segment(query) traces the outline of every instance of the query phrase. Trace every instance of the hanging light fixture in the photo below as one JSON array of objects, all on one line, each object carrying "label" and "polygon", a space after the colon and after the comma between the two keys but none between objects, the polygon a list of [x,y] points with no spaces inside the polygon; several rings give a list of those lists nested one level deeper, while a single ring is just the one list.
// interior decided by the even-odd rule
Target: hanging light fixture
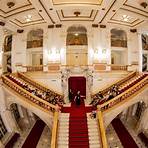
[{"label": "hanging light fixture", "polygon": [[139,2],[140,6],[141,6],[145,9],[148,5],[147,1],[145,0],[139,0]]},{"label": "hanging light fixture", "polygon": [[13,8],[11,7],[15,6],[15,4],[14,0],[8,0],[7,3],[8,8]]}]

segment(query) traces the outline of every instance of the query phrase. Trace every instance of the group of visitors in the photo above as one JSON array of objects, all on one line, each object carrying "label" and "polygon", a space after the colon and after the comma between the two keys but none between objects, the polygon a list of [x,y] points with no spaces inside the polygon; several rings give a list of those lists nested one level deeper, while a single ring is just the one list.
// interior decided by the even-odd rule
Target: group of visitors
[{"label": "group of visitors", "polygon": [[91,106],[92,104],[95,108],[98,104],[101,104],[109,100],[110,100],[115,97],[119,94],[120,94],[120,91],[118,85],[113,85],[106,94],[107,95],[102,95],[104,94],[100,91],[96,94],[95,95],[94,97],[93,95],[93,99],[90,104]]},{"label": "group of visitors", "polygon": [[64,102],[63,98],[61,96],[54,93],[49,90],[50,91],[43,91],[35,87],[29,83],[28,83],[25,81],[13,75],[9,74],[8,76],[7,74],[7,77],[20,86],[24,89],[28,91],[30,93],[50,103],[54,105],[58,104],[59,106],[63,106]]}]

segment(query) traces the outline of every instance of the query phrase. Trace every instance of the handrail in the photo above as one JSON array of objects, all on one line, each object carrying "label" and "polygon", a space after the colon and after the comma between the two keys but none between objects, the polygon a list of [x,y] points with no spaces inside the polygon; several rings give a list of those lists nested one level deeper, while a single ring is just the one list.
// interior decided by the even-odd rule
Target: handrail
[{"label": "handrail", "polygon": [[43,71],[43,65],[38,65],[34,66],[22,66],[27,68],[27,71]]},{"label": "handrail", "polygon": [[57,110],[57,107],[55,105],[51,104],[48,102],[44,100],[43,100],[36,96],[32,94],[15,83],[6,77],[7,76],[2,75],[2,80],[5,85],[12,89],[20,95],[26,98],[30,101],[44,109],[51,112],[51,111],[54,112],[52,111]]},{"label": "handrail", "polygon": [[[106,132],[105,132],[104,122],[103,122],[103,116],[102,116],[102,112],[99,110],[97,111],[97,116],[98,116],[98,127],[99,127],[100,137],[101,138],[101,146],[102,148],[107,148],[108,146],[107,146],[107,138],[106,138]],[[99,108],[98,108],[99,109]]]},{"label": "handrail", "polygon": [[[138,72],[134,71],[130,73],[125,77],[120,79],[112,83],[108,86],[99,90],[100,92],[101,90],[102,94],[104,94],[109,91],[109,90],[112,86],[116,84],[116,85],[120,85],[128,80],[137,74],[137,73]],[[91,95],[93,96],[99,92],[97,90],[96,92]]]},{"label": "handrail", "polygon": [[127,70],[128,66],[129,65],[124,65],[112,64],[110,64],[106,65],[111,67],[111,70]]},{"label": "handrail", "polygon": [[121,101],[126,99],[127,98],[131,97],[135,94],[138,94],[138,91],[144,87],[144,86],[148,84],[148,76],[146,76],[146,77],[136,84],[130,88],[128,89],[124,92],[120,94],[114,98],[100,105],[97,106],[99,107],[101,111],[105,111],[109,109],[110,108],[111,108],[115,105],[121,102]]},{"label": "handrail", "polygon": [[53,93],[51,94],[55,94],[62,97],[64,96],[60,93],[55,91],[50,88],[51,89],[48,88],[44,85],[40,83],[35,81],[29,77],[22,73],[18,72],[18,76],[23,79],[27,82],[28,82],[39,89],[43,91],[47,91],[45,92],[49,91]]},{"label": "handrail", "polygon": [[58,112],[54,112],[53,124],[52,131],[51,144],[51,148],[56,148],[57,146],[57,140],[58,126],[58,121],[59,113]]}]

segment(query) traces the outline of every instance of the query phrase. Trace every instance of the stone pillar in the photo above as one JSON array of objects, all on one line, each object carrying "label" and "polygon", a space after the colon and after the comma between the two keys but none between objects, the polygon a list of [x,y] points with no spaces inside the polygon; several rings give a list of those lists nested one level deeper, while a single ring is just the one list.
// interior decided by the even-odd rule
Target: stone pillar
[{"label": "stone pillar", "polygon": [[29,124],[30,123],[29,120],[28,113],[26,108],[22,107],[23,117],[24,115],[24,120],[25,124]]},{"label": "stone pillar", "polygon": [[141,72],[142,72],[142,40],[141,33],[138,33],[138,44],[139,46],[138,50],[139,48],[138,56],[139,54],[138,63],[139,64],[138,71]]},{"label": "stone pillar", "polygon": [[127,121],[131,118],[132,114],[133,106],[130,106],[127,110],[126,119]]},{"label": "stone pillar", "polygon": [[136,112],[138,104],[137,103],[133,105],[132,116],[134,116]]},{"label": "stone pillar", "polygon": [[18,105],[17,103],[18,110],[21,118],[25,118],[24,117],[21,105]]},{"label": "stone pillar", "polygon": [[0,38],[1,36],[0,43],[0,75],[1,75],[3,71],[2,68],[2,63],[3,56],[3,52],[2,48],[3,50],[4,38],[4,33],[1,26],[0,27]]},{"label": "stone pillar", "polygon": [[148,130],[148,126],[147,122],[148,116],[148,106],[147,106],[141,115],[141,117],[138,124],[137,129],[137,131],[141,132],[140,131]]},{"label": "stone pillar", "polygon": [[6,110],[2,112],[1,115],[2,118],[8,132],[14,132],[12,131],[17,132],[19,131],[19,130],[17,126],[17,124],[14,117],[13,118],[12,114],[10,110]]},{"label": "stone pillar", "polygon": [[31,126],[32,122],[36,121],[35,120],[34,114],[29,110],[27,110],[28,115],[30,124]]}]

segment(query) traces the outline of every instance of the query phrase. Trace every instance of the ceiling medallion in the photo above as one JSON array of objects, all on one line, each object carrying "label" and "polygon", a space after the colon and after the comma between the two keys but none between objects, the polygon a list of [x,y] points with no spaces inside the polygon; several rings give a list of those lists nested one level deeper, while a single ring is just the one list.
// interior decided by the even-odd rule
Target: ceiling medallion
[{"label": "ceiling medallion", "polygon": [[8,8],[12,8],[15,4],[15,3],[11,1],[7,3]]},{"label": "ceiling medallion", "polygon": [[76,17],[80,17],[79,16],[81,13],[78,11],[75,11],[74,14]]},{"label": "ceiling medallion", "polygon": [[148,6],[148,4],[145,2],[143,2],[139,4],[141,5],[141,6],[145,8]]}]

